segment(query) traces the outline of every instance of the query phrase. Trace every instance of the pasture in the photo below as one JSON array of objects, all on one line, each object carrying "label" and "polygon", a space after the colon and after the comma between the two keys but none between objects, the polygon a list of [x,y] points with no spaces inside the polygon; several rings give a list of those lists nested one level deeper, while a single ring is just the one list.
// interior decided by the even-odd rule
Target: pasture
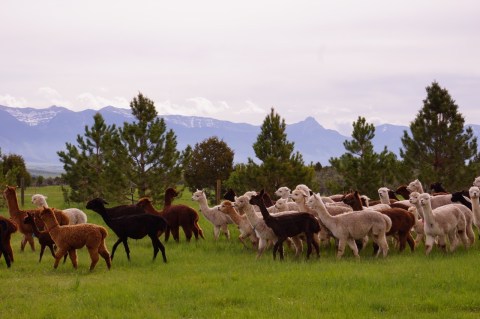
[{"label": "pasture", "polygon": [[[0,260],[0,318],[400,318],[478,318],[480,314],[480,301],[476,292],[480,284],[477,268],[480,258],[480,245],[478,237],[474,246],[467,250],[461,247],[453,253],[442,253],[435,248],[429,256],[425,256],[423,244],[412,254],[408,248],[400,254],[391,247],[387,258],[373,259],[371,243],[361,253],[361,259],[355,261],[349,249],[341,261],[336,260],[334,248],[321,248],[321,257],[308,260],[294,258],[292,252],[286,249],[286,261],[273,261],[271,248],[259,260],[255,260],[255,251],[246,249],[238,240],[237,226],[229,226],[232,237],[229,241],[223,236],[215,243],[211,225],[201,215],[200,224],[204,231],[206,239],[187,243],[182,231],[180,244],[171,240],[165,244],[168,263],[164,264],[160,258],[152,262],[151,239],[129,240],[132,261],[128,262],[122,245],[118,247],[109,272],[101,259],[92,273],[88,269],[90,260],[85,249],[79,251],[79,270],[74,270],[69,259],[56,270],[53,269],[53,258],[46,252],[41,263],[38,263],[39,247],[33,253],[28,246],[24,252],[20,252],[20,233],[14,234],[12,242],[15,258],[11,268],[7,269],[4,259]],[[34,208],[28,198],[34,193],[47,194],[50,207],[65,208],[59,187],[28,188],[24,208]],[[173,202],[186,204],[198,209],[197,203],[190,200],[191,194],[185,190],[182,199]],[[106,226],[100,216],[85,209],[90,222]],[[117,236],[110,230],[106,245],[110,251]],[[0,215],[9,216],[5,207]]]}]

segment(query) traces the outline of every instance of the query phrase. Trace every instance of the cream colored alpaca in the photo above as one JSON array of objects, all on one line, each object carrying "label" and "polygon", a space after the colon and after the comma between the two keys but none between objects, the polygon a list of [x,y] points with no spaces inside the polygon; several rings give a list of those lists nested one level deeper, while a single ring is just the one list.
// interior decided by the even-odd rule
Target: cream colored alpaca
[{"label": "cream colored alpaca", "polygon": [[52,209],[45,208],[40,212],[39,216],[45,224],[46,228],[56,245],[57,249],[55,256],[54,268],[57,268],[60,260],[67,252],[75,269],[77,269],[77,255],[76,250],[86,246],[89,252],[91,260],[90,271],[92,271],[97,263],[100,255],[105,259],[108,269],[112,266],[110,256],[105,244],[105,240],[108,235],[107,230],[103,227],[98,225],[90,224],[66,225],[62,226],[58,224]]},{"label": "cream colored alpaca", "polygon": [[[443,195],[438,195],[431,197],[431,203],[432,209],[435,209],[441,206],[450,204],[454,203],[451,201],[452,195],[450,194],[441,194]],[[407,186],[407,189],[411,192],[417,192],[420,194],[424,193],[424,190],[421,182],[417,179],[413,181]]]},{"label": "cream colored alpaca", "polygon": [[322,222],[332,233],[338,240],[338,245],[337,258],[341,258],[344,253],[345,247],[347,243],[352,250],[355,257],[359,258],[358,249],[355,240],[363,240],[365,236],[370,236],[379,247],[377,257],[381,251],[385,258],[388,252],[388,245],[386,237],[386,233],[390,230],[392,223],[389,217],[376,211],[368,210],[346,213],[335,216],[331,216],[328,211],[319,194],[315,194],[308,199],[307,206],[316,211]]},{"label": "cream colored alpaca", "polygon": [[255,248],[258,247],[258,239],[246,215],[240,215],[234,207],[233,203],[227,200],[223,200],[218,208],[221,212],[229,216],[232,220],[238,227],[240,234],[238,238],[243,245],[248,248],[245,242],[245,239],[249,238],[251,243]]},{"label": "cream colored alpaca", "polygon": [[480,189],[480,176],[479,176],[477,177],[476,177],[473,183],[473,186],[479,187]]},{"label": "cream colored alpaca", "polygon": [[[279,240],[271,228],[267,226],[263,218],[256,213],[253,206],[249,202],[250,196],[243,195],[235,198],[235,206],[239,211],[246,215],[250,223],[254,230],[256,235],[259,240],[257,254],[256,259],[260,258],[267,247],[272,244]],[[295,250],[296,257],[300,252],[296,245],[293,245]]]},{"label": "cream colored alpaca", "polygon": [[471,186],[469,190],[469,194],[472,204],[472,209],[474,217],[474,223],[479,231],[480,234],[480,207],[479,202],[480,192],[480,188],[477,186]]},{"label": "cream colored alpaca", "polygon": [[466,232],[466,224],[465,215],[461,212],[459,208],[453,205],[442,206],[432,210],[431,201],[431,196],[427,193],[423,193],[418,196],[419,203],[423,210],[424,220],[425,241],[426,255],[428,255],[431,251],[436,237],[438,237],[438,245],[444,250],[446,250],[446,238],[448,238],[450,244],[449,248],[451,252],[455,250],[459,243],[459,236],[465,247],[468,247],[469,243]]},{"label": "cream colored alpaca", "polygon": [[[87,215],[81,210],[77,208],[68,208],[61,210],[68,216],[69,220],[69,224],[71,225],[87,223]],[[38,207],[49,207],[46,200],[48,197],[41,194],[36,194],[32,195],[32,203]]]},{"label": "cream colored alpaca", "polygon": [[288,200],[290,195],[291,191],[288,187],[284,186],[279,188],[275,191],[275,195],[283,199],[284,199]]},{"label": "cream colored alpaca", "polygon": [[230,238],[230,233],[228,228],[228,224],[234,224],[230,217],[219,211],[219,205],[215,206],[211,208],[208,205],[206,196],[203,190],[198,190],[192,194],[192,199],[198,202],[200,207],[200,211],[209,222],[213,225],[214,229],[214,239],[218,240],[221,231],[222,231],[229,240]]}]

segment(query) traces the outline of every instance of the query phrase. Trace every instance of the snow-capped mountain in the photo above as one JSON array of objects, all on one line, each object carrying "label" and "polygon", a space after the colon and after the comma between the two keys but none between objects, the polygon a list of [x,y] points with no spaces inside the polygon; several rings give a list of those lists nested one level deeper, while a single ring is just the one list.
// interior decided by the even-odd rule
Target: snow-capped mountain
[{"label": "snow-capped mountain", "polygon": [[[130,110],[108,106],[98,111],[90,110],[75,112],[62,107],[54,106],[45,109],[23,108],[16,108],[0,106],[0,147],[3,154],[13,153],[22,155],[29,167],[41,168],[48,166],[62,166],[58,158],[57,151],[64,150],[66,142],[76,144],[77,134],[84,135],[85,127],[93,125],[93,117],[96,112],[101,112],[107,124],[122,126],[124,122],[133,122],[134,118]],[[260,132],[260,126],[218,120],[210,118],[174,115],[161,115],[169,129],[173,130],[177,137],[178,149],[182,150],[188,145],[192,146],[212,136],[216,136],[226,142],[235,152],[235,163],[246,162],[248,158],[256,159],[252,146]],[[295,143],[295,151],[299,151],[303,156],[305,163],[319,162],[323,165],[328,165],[328,158],[341,156],[345,151],[342,143],[349,138],[333,130],[326,129],[312,117],[308,117],[303,121],[288,125],[286,131],[288,140]],[[376,126],[376,133],[373,143],[377,152],[382,151],[385,145],[391,151],[398,155],[401,144],[400,138],[408,127],[388,124]],[[480,125],[472,125],[476,136],[480,136]]]}]

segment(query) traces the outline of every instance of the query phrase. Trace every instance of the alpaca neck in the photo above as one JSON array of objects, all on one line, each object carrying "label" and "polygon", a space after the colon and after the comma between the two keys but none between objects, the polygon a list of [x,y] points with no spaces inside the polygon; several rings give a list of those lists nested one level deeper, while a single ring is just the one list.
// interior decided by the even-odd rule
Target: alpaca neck
[{"label": "alpaca neck", "polygon": [[20,211],[15,191],[13,191],[13,192],[9,190],[4,193],[6,198],[9,212],[10,216],[17,221],[18,215],[17,213]]},{"label": "alpaca neck", "polygon": [[300,212],[307,212],[309,210],[306,205],[306,200],[303,196],[302,198],[296,199],[295,202],[297,205]]},{"label": "alpaca neck", "polygon": [[425,222],[429,223],[433,223],[435,220],[432,210],[431,202],[429,201],[427,201],[423,207],[422,205],[423,211],[423,217]]},{"label": "alpaca neck", "polygon": [[32,217],[29,222],[30,226],[31,225],[33,233],[34,233],[36,237],[40,237],[41,233],[37,227],[33,218],[34,217]]},{"label": "alpaca neck", "polygon": [[472,197],[471,199],[472,211],[477,224],[480,222],[480,204],[479,197]]},{"label": "alpaca neck", "polygon": [[207,212],[209,209],[209,208],[206,197],[205,196],[201,196],[198,201],[201,209],[203,212]]},{"label": "alpaca neck", "polygon": [[350,204],[352,208],[354,211],[363,210],[363,204],[362,206],[361,200],[358,196],[354,196],[354,200],[353,200],[352,204]]},{"label": "alpaca neck", "polygon": [[232,220],[236,225],[238,225],[240,224],[242,220],[240,215],[237,213],[233,207],[231,207],[227,209],[226,213]]},{"label": "alpaca neck", "polygon": [[256,226],[261,220],[255,211],[253,206],[252,205],[248,203],[240,208],[247,217],[253,228],[257,227]]},{"label": "alpaca neck", "polygon": [[327,228],[331,230],[334,226],[335,221],[333,217],[331,216],[327,210],[325,205],[321,199],[316,197],[315,201],[314,210],[317,214],[318,217]]},{"label": "alpaca neck", "polygon": [[173,201],[173,197],[169,196],[167,196],[166,198],[165,196],[164,207],[165,208],[170,207],[172,205]]},{"label": "alpaca neck", "polygon": [[388,196],[380,196],[380,201],[382,204],[386,204],[390,205],[390,200]]}]

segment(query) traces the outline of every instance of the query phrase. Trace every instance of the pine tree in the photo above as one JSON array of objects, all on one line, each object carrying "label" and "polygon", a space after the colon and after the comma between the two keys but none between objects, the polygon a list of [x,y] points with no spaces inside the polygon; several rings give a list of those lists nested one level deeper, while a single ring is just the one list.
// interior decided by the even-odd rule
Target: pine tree
[{"label": "pine tree", "polygon": [[347,152],[338,158],[332,158],[328,161],[343,177],[346,187],[356,190],[370,197],[374,198],[378,197],[377,193],[379,187],[386,186],[394,180],[394,176],[392,172],[396,164],[396,156],[385,147],[383,151],[379,154],[374,151],[372,141],[375,135],[375,128],[373,124],[367,123],[365,118],[359,116],[357,120],[353,124],[352,140],[346,140],[343,144]]},{"label": "pine tree", "polygon": [[85,125],[85,131],[83,136],[77,134],[77,146],[66,142],[66,151],[61,151],[57,152],[64,167],[65,173],[61,176],[70,187],[70,191],[65,194],[67,196],[66,200],[70,200],[76,202],[83,202],[94,197],[102,197],[118,201],[124,201],[128,192],[128,181],[125,172],[126,153],[119,139],[117,128],[114,125],[108,126],[99,112],[94,115],[94,123],[91,128]]},{"label": "pine tree", "polygon": [[245,181],[247,186],[250,190],[254,189],[258,190],[262,188],[271,194],[279,187],[286,186],[293,188],[299,184],[305,184],[312,188],[317,187],[314,179],[315,173],[313,165],[309,166],[305,166],[302,155],[298,152],[293,153],[294,149],[294,143],[287,140],[285,120],[272,108],[270,113],[265,119],[261,127],[261,131],[253,147],[256,157],[262,162],[258,165],[253,159],[249,158],[246,167],[242,167],[242,172],[236,172],[227,184],[230,187],[234,186],[233,179]]},{"label": "pine tree", "polygon": [[138,120],[132,123],[125,123],[122,129],[120,130],[122,143],[126,147],[131,166],[128,170],[129,178],[136,186],[140,197],[147,195],[151,196],[155,199],[161,198],[166,188],[173,185],[179,181],[181,177],[180,153],[176,149],[177,145],[176,136],[172,130],[167,130],[164,120],[158,118],[153,101],[139,93],[130,104],[133,116]]},{"label": "pine tree", "polygon": [[402,139],[403,148],[399,151],[406,167],[410,170],[411,174],[425,184],[441,181],[446,188],[454,190],[468,187],[475,176],[474,168],[478,165],[479,157],[477,150],[477,141],[470,126],[464,129],[464,118],[458,111],[458,107],[446,89],[440,87],[436,81],[430,86],[426,88],[427,96],[423,103],[423,107],[418,113],[414,121],[410,123],[411,137],[405,130]]}]

